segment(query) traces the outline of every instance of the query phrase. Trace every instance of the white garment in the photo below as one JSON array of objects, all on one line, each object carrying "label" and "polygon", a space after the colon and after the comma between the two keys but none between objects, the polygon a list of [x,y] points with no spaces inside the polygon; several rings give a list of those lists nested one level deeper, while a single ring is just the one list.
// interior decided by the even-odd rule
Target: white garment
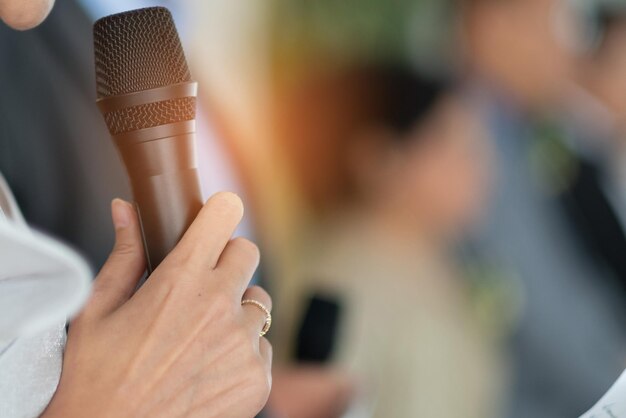
[{"label": "white garment", "polygon": [[88,297],[92,275],[86,263],[73,251],[50,238],[29,229],[17,207],[5,181],[0,174],[0,418],[30,418],[39,416],[49,402],[56,389],[61,371],[63,350],[65,343],[65,320],[77,312]]}]

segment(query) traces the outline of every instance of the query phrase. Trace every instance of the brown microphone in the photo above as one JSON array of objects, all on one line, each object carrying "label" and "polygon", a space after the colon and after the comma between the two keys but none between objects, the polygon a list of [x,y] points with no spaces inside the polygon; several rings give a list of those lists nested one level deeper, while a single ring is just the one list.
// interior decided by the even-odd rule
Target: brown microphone
[{"label": "brown microphone", "polygon": [[151,7],[103,17],[94,24],[95,61],[98,105],[129,175],[135,202],[141,222],[149,272],[153,271],[178,242],[201,208],[202,200],[198,176],[195,137],[195,122],[197,83],[192,81],[183,50],[171,14],[165,7]]}]

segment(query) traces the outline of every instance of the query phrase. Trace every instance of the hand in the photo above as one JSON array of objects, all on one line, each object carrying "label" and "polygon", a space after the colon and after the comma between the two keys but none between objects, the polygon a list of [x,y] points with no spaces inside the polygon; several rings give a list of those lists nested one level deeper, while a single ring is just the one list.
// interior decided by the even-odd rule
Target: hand
[{"label": "hand", "polygon": [[337,418],[345,413],[354,394],[355,390],[353,379],[340,371],[314,366],[305,366],[281,371],[275,374],[273,388],[268,405],[271,412],[282,418]]},{"label": "hand", "polygon": [[116,230],[116,244],[111,255],[96,279],[92,298],[82,314],[71,323],[60,384],[56,394],[42,418],[91,418],[194,417],[245,418],[255,416],[265,404],[271,388],[271,345],[258,335],[265,322],[265,314],[255,305],[241,305],[242,298],[257,300],[271,309],[271,298],[259,287],[246,289],[260,259],[257,247],[246,239],[230,239],[243,214],[243,205],[237,196],[221,192],[210,199],[177,246],[137,292],[132,294],[145,269],[144,253],[137,216],[131,204],[116,199],[111,206]]}]

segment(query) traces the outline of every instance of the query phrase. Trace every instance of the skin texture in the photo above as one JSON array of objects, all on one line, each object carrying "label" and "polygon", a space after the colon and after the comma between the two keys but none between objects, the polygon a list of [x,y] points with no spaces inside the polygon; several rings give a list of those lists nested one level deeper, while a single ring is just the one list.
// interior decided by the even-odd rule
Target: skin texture
[{"label": "skin texture", "polygon": [[10,26],[18,30],[26,30],[34,27],[40,24],[47,16],[50,12],[55,0],[0,0],[0,19]]},{"label": "skin texture", "polygon": [[243,207],[239,197],[229,193],[220,193],[208,201],[179,244],[138,291],[133,292],[145,269],[144,254],[136,212],[130,204],[116,199],[111,206],[116,230],[116,243],[111,255],[95,281],[93,296],[84,311],[70,326],[61,379],[57,392],[43,418],[106,417],[124,418],[161,417],[243,418],[255,416],[266,403],[271,387],[271,345],[259,333],[265,321],[265,314],[253,305],[241,305],[241,299],[254,299],[271,308],[271,299],[265,291],[257,287],[246,289],[259,261],[259,251],[254,244],[244,239],[231,237],[243,214]]}]

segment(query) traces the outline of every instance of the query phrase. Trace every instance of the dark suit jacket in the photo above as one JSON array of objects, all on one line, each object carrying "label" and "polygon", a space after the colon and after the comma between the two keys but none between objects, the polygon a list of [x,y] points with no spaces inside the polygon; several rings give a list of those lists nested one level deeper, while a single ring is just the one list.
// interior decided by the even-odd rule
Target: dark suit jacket
[{"label": "dark suit jacket", "polygon": [[[558,197],[565,217],[575,236],[593,259],[599,268],[607,271],[607,279],[611,281],[610,285],[619,291],[622,299],[626,299],[626,234],[616,211],[602,186],[602,169],[595,163],[584,156],[572,152],[572,156],[577,166],[576,175]],[[622,309],[616,313],[626,326],[626,309]]]},{"label": "dark suit jacket", "polygon": [[74,0],[65,0],[58,3],[45,23],[36,29],[24,32],[15,31],[0,23],[0,168],[14,192],[20,206],[31,225],[67,242],[81,251],[96,269],[103,262],[113,243],[113,231],[109,214],[110,200],[115,197],[129,198],[130,194],[124,171],[109,137],[106,127],[95,105],[95,81],[91,21]]}]

